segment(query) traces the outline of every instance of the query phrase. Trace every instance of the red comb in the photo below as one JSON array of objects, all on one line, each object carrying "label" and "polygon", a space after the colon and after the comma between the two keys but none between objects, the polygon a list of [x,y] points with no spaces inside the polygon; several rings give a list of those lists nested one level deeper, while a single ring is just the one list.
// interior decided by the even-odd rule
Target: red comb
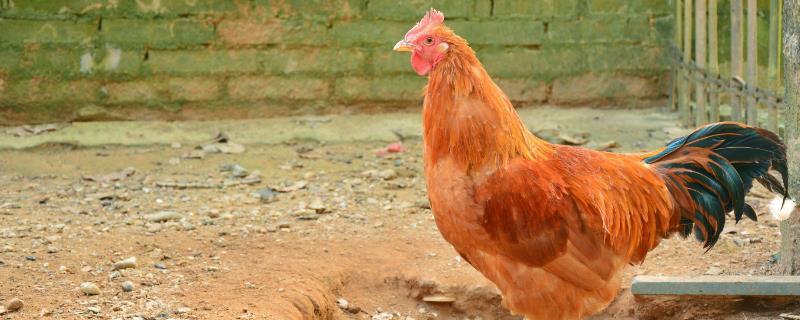
[{"label": "red comb", "polygon": [[432,8],[426,14],[413,28],[406,33],[405,38],[408,39],[409,37],[419,33],[430,28],[440,25],[444,22],[444,17],[443,13],[437,10]]}]

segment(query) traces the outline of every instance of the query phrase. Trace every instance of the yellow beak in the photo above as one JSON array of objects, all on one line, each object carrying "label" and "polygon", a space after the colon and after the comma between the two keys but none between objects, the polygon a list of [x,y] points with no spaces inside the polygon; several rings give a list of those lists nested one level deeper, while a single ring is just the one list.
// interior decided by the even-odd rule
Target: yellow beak
[{"label": "yellow beak", "polygon": [[404,40],[401,40],[395,45],[393,50],[397,52],[409,52],[413,51],[414,45]]}]

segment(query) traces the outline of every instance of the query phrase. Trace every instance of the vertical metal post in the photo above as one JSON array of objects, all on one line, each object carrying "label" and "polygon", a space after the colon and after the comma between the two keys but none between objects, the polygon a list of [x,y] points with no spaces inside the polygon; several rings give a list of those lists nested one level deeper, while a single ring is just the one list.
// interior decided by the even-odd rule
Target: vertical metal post
[{"label": "vertical metal post", "polygon": [[[683,21],[683,61],[687,62],[691,62],[692,38],[692,0],[685,0],[683,7],[684,8]],[[683,126],[690,126],[692,122],[691,110],[689,102],[690,88],[689,70],[684,68],[682,75],[683,80],[681,83],[680,93],[681,119]]]},{"label": "vertical metal post", "polygon": [[[748,0],[747,13],[747,79],[746,77],[747,91],[752,94],[757,86],[757,4],[757,0]],[[747,99],[746,114],[747,124],[753,126],[758,126],[758,120],[756,100],[754,96],[748,95]]]},{"label": "vertical metal post", "polygon": [[[730,4],[731,8],[731,77],[737,77],[743,80],[743,40],[742,36],[743,32],[742,24],[743,18],[742,0],[731,0]],[[731,94],[730,99],[732,121],[742,121],[742,116],[741,97],[737,94]]]},{"label": "vertical metal post", "polygon": [[[707,60],[706,51],[706,0],[695,0],[695,62],[698,68],[704,69]],[[695,94],[695,125],[698,126],[708,123],[706,105],[706,99],[705,86],[703,81],[699,79],[696,81]]]},{"label": "vertical metal post", "polygon": [[[778,91],[779,87],[778,74],[778,68],[780,54],[779,47],[779,29],[779,20],[781,15],[779,7],[781,1],[777,0],[770,0],[769,33],[769,45],[768,68],[768,88],[774,91]],[[768,115],[767,128],[774,132],[778,132],[778,108],[776,104],[770,104],[768,107]]]},{"label": "vertical metal post", "polygon": [[[716,75],[719,74],[718,55],[718,45],[717,22],[717,0],[708,0],[708,69],[711,73]],[[716,122],[720,121],[719,94],[719,86],[712,86],[709,90],[709,113],[711,122]]]}]

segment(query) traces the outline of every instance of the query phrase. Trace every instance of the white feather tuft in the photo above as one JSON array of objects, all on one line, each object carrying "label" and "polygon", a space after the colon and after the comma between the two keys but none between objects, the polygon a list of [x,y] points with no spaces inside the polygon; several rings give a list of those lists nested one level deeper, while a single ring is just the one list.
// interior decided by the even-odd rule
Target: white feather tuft
[{"label": "white feather tuft", "polygon": [[769,211],[774,219],[782,221],[788,219],[794,209],[796,205],[795,201],[787,198],[785,202],[783,196],[777,196],[770,202],[769,207]]}]

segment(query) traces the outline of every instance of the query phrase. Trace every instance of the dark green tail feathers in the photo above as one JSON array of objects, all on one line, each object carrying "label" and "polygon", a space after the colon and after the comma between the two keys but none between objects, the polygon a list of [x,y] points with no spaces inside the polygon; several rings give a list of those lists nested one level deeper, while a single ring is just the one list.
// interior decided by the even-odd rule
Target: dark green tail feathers
[{"label": "dark green tail feathers", "polygon": [[[766,130],[732,122],[724,122],[706,125],[686,136],[678,138],[669,143],[663,151],[644,159],[645,162],[656,167],[663,175],[680,215],[680,228],[676,231],[685,236],[693,232],[696,238],[704,243],[704,247],[709,248],[716,243],[724,227],[726,213],[732,212],[737,223],[744,215],[754,221],[758,218],[752,207],[745,202],[745,197],[756,180],[770,191],[782,195],[784,200],[788,198],[788,177],[785,145],[775,133]],[[780,174],[781,180],[770,174],[771,169]]]}]

